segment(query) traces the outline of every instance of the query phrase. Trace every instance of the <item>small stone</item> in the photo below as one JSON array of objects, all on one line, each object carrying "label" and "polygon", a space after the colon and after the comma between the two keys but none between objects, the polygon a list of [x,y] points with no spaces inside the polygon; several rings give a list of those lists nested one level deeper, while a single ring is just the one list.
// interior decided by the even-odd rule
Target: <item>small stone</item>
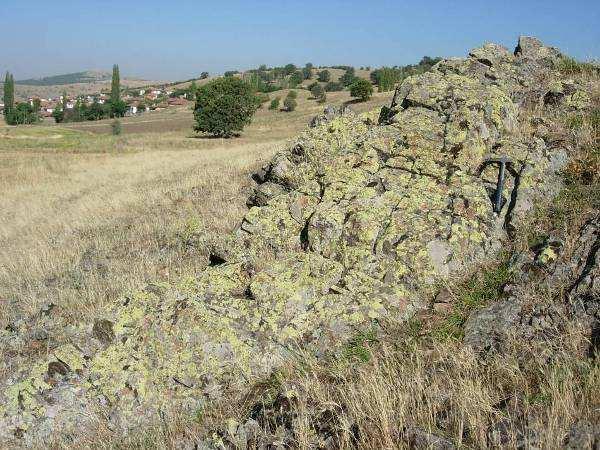
[{"label": "small stone", "polygon": [[42,341],[47,340],[49,336],[47,331],[43,329],[36,329],[32,331],[31,336],[32,340],[38,341]]},{"label": "small stone", "polygon": [[108,345],[114,341],[115,335],[113,329],[113,324],[110,320],[103,319],[99,320],[95,320],[92,331],[95,338],[97,339],[105,345]]}]

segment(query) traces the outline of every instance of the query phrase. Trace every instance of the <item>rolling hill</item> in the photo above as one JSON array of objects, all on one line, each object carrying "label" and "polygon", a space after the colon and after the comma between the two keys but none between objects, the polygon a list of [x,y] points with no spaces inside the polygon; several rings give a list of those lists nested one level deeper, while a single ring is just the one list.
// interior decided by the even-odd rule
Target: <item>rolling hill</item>
[{"label": "rolling hill", "polygon": [[16,81],[16,84],[28,86],[44,86],[63,85],[81,83],[92,83],[106,81],[111,79],[111,73],[106,71],[83,71],[85,72],[80,72],[37,78]]}]

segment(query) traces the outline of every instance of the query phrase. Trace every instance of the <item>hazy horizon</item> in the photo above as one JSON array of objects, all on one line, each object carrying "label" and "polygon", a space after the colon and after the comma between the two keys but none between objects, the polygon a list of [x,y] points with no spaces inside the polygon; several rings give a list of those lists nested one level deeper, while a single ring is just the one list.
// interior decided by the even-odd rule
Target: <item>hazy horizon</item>
[{"label": "hazy horizon", "polygon": [[600,3],[584,0],[550,6],[540,1],[507,1],[497,4],[470,1],[452,4],[438,0],[419,5],[400,1],[344,2],[339,1],[319,2],[309,0],[298,2],[255,1],[205,2],[180,1],[166,9],[157,0],[121,2],[113,1],[89,1],[82,4],[60,1],[50,4],[36,0],[22,4],[8,4],[3,7],[4,26],[0,30],[0,74],[8,70],[19,80],[92,70],[109,71],[113,64],[120,64],[122,77],[152,80],[181,80],[198,76],[201,72],[222,73],[227,70],[244,70],[264,64],[270,66],[311,62],[315,65],[393,66],[418,62],[423,55],[448,57],[465,55],[469,49],[491,41],[513,48],[520,34],[533,35],[579,59],[594,59],[600,56]]}]

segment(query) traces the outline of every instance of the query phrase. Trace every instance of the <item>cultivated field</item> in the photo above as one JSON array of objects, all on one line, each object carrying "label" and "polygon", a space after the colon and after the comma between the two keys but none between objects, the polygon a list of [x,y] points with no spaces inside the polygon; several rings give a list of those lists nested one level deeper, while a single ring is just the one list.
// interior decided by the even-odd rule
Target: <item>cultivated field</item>
[{"label": "cultivated field", "polygon": [[[193,116],[189,109],[172,109],[123,120],[123,135],[116,137],[109,134],[111,121],[22,127],[0,127],[0,253],[0,327],[4,327],[12,320],[35,313],[45,304],[54,303],[59,317],[68,323],[92,319],[97,309],[127,290],[142,287],[149,282],[169,279],[201,270],[205,263],[204,248],[209,237],[233,229],[246,211],[245,201],[251,188],[250,173],[306,126],[308,121],[325,107],[309,99],[309,92],[298,90],[298,110],[290,113],[270,111],[264,105],[241,137],[228,140],[199,137],[192,132]],[[389,102],[391,93],[375,95],[369,102],[352,105],[355,111],[369,110]],[[328,104],[339,104],[349,100],[348,92],[329,93]],[[285,97],[286,91],[270,94]]]}]

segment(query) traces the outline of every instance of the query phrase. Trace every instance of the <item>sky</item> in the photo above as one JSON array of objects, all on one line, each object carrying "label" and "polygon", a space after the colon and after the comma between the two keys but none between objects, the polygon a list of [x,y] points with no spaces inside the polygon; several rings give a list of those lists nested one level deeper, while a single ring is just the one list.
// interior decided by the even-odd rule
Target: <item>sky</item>
[{"label": "sky", "polygon": [[151,80],[180,80],[196,77],[204,70],[214,74],[230,70],[243,70],[266,64],[270,66],[311,62],[315,65],[392,66],[417,62],[423,56],[465,56],[469,50],[486,42],[496,42],[513,49],[520,34],[533,35],[579,59],[600,59],[600,0],[485,0],[477,1],[375,0],[351,1],[221,0],[217,1],[165,0],[71,0],[0,0],[0,74],[9,70],[17,80],[93,69],[110,70],[113,64],[119,64],[122,77],[139,77]]}]

